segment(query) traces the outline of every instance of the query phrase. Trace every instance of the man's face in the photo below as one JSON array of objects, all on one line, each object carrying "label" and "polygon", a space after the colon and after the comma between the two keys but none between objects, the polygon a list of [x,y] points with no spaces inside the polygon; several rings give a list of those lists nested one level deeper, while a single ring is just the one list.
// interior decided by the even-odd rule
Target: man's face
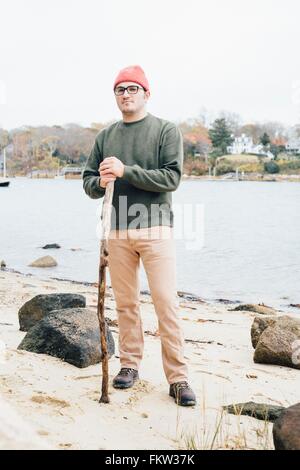
[{"label": "man's face", "polygon": [[[123,95],[115,96],[117,104],[122,114],[129,115],[137,113],[141,111],[145,107],[147,102],[150,95],[150,91],[145,91],[141,87],[136,94],[129,94],[127,89]],[[119,87],[126,87],[131,85],[136,86],[141,86],[134,82],[122,82],[117,85]]]}]

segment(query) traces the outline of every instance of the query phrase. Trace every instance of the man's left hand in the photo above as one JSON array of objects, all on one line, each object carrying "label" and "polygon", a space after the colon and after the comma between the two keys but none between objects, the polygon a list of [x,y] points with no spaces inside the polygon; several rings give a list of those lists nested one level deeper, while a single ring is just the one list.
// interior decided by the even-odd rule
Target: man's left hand
[{"label": "man's left hand", "polygon": [[114,156],[110,156],[112,157],[106,157],[100,164],[100,177],[105,175],[108,174],[113,174],[117,177],[122,177],[124,173],[124,164],[119,159]]}]

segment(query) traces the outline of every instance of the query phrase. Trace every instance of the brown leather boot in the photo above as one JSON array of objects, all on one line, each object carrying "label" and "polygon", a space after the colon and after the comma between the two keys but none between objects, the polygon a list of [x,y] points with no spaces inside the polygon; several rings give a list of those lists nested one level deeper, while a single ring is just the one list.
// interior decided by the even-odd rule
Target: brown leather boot
[{"label": "brown leather boot", "polygon": [[192,389],[191,389],[186,381],[181,381],[183,382],[177,382],[170,385],[170,388],[169,395],[175,399],[176,404],[183,406],[192,406],[196,404],[196,397]]},{"label": "brown leather boot", "polygon": [[113,380],[113,387],[115,388],[122,389],[129,388],[133,386],[135,381],[139,378],[137,370],[130,368],[121,368],[121,369],[117,375]]}]

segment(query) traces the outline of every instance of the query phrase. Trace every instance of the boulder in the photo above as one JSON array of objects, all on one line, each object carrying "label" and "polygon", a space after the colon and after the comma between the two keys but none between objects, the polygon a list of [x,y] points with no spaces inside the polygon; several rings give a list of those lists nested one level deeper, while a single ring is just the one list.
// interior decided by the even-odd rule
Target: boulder
[{"label": "boulder", "polygon": [[256,346],[263,331],[269,326],[274,324],[274,323],[278,320],[271,317],[255,317],[251,329],[251,340],[253,348],[256,348]]},{"label": "boulder", "polygon": [[254,354],[254,362],[259,363],[280,365],[300,369],[300,320],[287,316],[283,316],[278,318],[274,324],[268,326],[260,335]]},{"label": "boulder", "polygon": [[276,450],[300,450],[300,403],[299,403],[285,409],[280,415],[273,425],[273,437],[274,445]]},{"label": "boulder", "polygon": [[21,331],[28,331],[32,327],[46,315],[53,310],[58,310],[66,308],[86,307],[86,300],[83,295],[68,293],[60,293],[58,294],[37,295],[23,305],[20,309],[18,313],[20,328]]},{"label": "boulder", "polygon": [[56,261],[53,257],[49,256],[43,256],[45,257],[41,257],[29,264],[29,266],[34,267],[43,267],[41,268],[48,267],[52,267],[57,266],[57,262]]},{"label": "boulder", "polygon": [[[101,362],[102,358],[99,327],[99,323],[96,311],[86,308],[70,308],[51,311],[51,315],[47,315],[31,328],[19,345],[18,349],[25,350],[30,352],[47,354],[61,359],[77,367],[82,368]],[[113,356],[115,349],[114,340],[107,324],[107,344],[109,357]]]}]

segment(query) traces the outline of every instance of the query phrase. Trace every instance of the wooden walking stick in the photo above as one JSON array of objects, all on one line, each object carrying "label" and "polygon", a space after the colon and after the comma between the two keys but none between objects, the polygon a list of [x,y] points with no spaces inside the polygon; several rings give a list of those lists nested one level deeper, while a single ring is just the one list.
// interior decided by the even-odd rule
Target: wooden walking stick
[{"label": "wooden walking stick", "polygon": [[106,324],[104,314],[105,293],[106,283],[106,268],[108,265],[108,240],[111,223],[111,219],[112,201],[114,189],[114,181],[112,181],[107,184],[104,198],[101,220],[102,218],[102,232],[100,244],[100,257],[99,272],[97,313],[99,322],[102,358],[102,391],[99,403],[109,403],[108,390],[108,381],[109,377],[108,370],[108,354],[106,336]]}]

